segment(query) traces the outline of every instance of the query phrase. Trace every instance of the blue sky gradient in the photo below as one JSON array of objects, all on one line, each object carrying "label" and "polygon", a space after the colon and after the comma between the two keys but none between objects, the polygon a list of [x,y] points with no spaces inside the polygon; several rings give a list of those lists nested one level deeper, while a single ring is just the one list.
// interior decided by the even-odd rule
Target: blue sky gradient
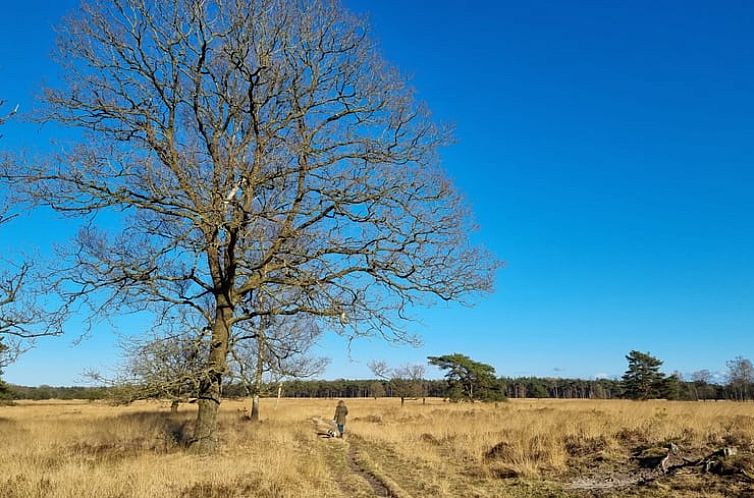
[{"label": "blue sky gradient", "polygon": [[[420,348],[390,345],[378,340],[357,340],[348,352],[344,339],[327,335],[317,352],[333,359],[325,377],[369,377],[368,361],[382,358],[394,364],[425,361],[426,356],[460,352],[496,367],[498,374],[585,377],[622,374],[629,349],[647,350],[665,360],[665,371],[723,370],[725,361],[739,355],[754,357],[754,4],[748,2],[638,1],[634,2],[484,1],[466,3],[443,1],[350,0],[345,3],[356,12],[367,14],[386,58],[411,77],[414,87],[440,120],[455,123],[457,143],[443,151],[443,165],[473,207],[481,231],[474,236],[508,264],[498,275],[495,293],[470,308],[454,305],[415,310],[416,322],[408,326],[425,340]],[[77,2],[32,0],[7,6],[0,20],[0,96],[28,111],[43,82],[54,84],[58,70],[49,59],[55,25]],[[118,361],[113,335],[105,328],[75,347],[76,329],[64,338],[45,339],[6,370],[7,381],[23,384],[73,384],[85,368],[103,368]],[[44,254],[53,242],[65,242],[72,227],[45,213],[32,213],[3,228],[0,238],[2,252],[37,249]],[[68,134],[50,125],[42,127],[16,121],[6,126],[1,146],[39,150]]]}]

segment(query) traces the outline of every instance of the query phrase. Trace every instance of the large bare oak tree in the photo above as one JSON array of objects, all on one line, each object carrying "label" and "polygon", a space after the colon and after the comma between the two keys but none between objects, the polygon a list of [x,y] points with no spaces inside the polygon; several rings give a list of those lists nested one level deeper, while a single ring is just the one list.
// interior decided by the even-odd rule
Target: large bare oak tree
[{"label": "large bare oak tree", "polygon": [[85,130],[81,141],[51,160],[5,174],[31,186],[28,192],[57,211],[92,217],[67,255],[63,287],[68,299],[90,304],[96,313],[111,313],[120,308],[150,310],[163,325],[180,308],[187,308],[205,321],[211,336],[194,437],[199,450],[211,450],[217,442],[217,414],[234,329],[244,322],[298,315],[314,316],[326,327],[352,336],[380,334],[391,339],[411,339],[399,324],[414,304],[456,299],[491,288],[495,259],[469,243],[470,213],[438,165],[437,149],[449,141],[449,129],[436,124],[397,71],[381,58],[361,19],[348,13],[336,0],[112,0],[88,2],[60,28],[59,53],[68,84],[46,90],[44,118]]}]

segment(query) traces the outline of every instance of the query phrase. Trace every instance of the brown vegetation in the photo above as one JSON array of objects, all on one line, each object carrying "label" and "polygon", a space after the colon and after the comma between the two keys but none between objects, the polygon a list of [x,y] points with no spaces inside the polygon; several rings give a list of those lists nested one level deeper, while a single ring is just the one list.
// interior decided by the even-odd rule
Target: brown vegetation
[{"label": "brown vegetation", "polygon": [[[220,412],[221,449],[216,458],[201,457],[186,450],[196,406],[182,406],[178,413],[171,416],[169,403],[144,402],[125,407],[79,402],[27,402],[0,408],[0,496],[5,498],[142,497],[367,497],[382,493],[397,497],[645,496],[650,497],[698,496],[703,497],[750,496],[754,490],[750,478],[754,447],[754,406],[730,402],[690,403],[660,402],[523,400],[496,404],[449,404],[435,399],[401,408],[398,399],[350,399],[346,440],[318,438],[310,420],[315,417],[329,419],[335,400],[282,399],[276,410],[274,400],[269,400],[261,425],[244,422],[245,401],[228,402]],[[735,455],[711,454],[722,448],[736,448]]]}]

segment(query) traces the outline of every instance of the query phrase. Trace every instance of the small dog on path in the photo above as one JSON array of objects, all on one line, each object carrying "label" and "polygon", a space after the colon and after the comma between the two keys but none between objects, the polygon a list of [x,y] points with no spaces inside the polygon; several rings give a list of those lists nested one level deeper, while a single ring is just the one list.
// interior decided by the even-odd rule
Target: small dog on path
[{"label": "small dog on path", "polygon": [[328,420],[318,416],[311,419],[314,425],[316,433],[319,437],[326,438],[334,438],[338,437],[339,432],[335,423],[333,420]]}]

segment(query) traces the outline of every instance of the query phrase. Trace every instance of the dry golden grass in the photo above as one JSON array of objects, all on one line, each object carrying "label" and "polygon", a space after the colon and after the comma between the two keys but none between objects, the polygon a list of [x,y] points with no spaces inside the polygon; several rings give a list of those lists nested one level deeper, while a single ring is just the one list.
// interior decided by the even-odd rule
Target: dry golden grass
[{"label": "dry golden grass", "polygon": [[204,457],[187,452],[183,443],[196,410],[193,405],[182,405],[179,414],[171,417],[167,403],[139,403],[125,408],[85,402],[23,402],[16,406],[0,407],[0,498],[291,497],[367,497],[388,490],[394,497],[409,497],[592,496],[745,496],[754,490],[735,475],[724,481],[718,476],[671,476],[655,485],[625,489],[569,487],[568,483],[583,477],[627,475],[634,450],[675,442],[691,457],[724,446],[735,446],[743,452],[754,452],[754,404],[666,402],[519,400],[493,405],[450,404],[437,400],[400,407],[398,400],[347,399],[350,413],[346,441],[318,439],[309,420],[315,416],[331,417],[335,400],[283,399],[276,409],[274,400],[263,400],[263,423],[254,425],[243,419],[246,402],[225,401],[221,411],[222,448],[216,456]]},{"label": "dry golden grass", "polygon": [[0,409],[0,498],[47,497],[51,498],[98,497],[220,497],[249,496],[272,497],[313,497],[342,496],[331,478],[324,455],[315,451],[309,428],[293,410],[278,410],[280,416],[259,426],[250,425],[241,420],[240,403],[226,402],[221,415],[223,449],[214,457],[202,457],[190,454],[181,444],[182,435],[194,416],[194,406],[186,407],[175,417],[170,417],[167,405],[144,403],[126,407],[113,407],[102,404],[72,403],[27,403]]}]

